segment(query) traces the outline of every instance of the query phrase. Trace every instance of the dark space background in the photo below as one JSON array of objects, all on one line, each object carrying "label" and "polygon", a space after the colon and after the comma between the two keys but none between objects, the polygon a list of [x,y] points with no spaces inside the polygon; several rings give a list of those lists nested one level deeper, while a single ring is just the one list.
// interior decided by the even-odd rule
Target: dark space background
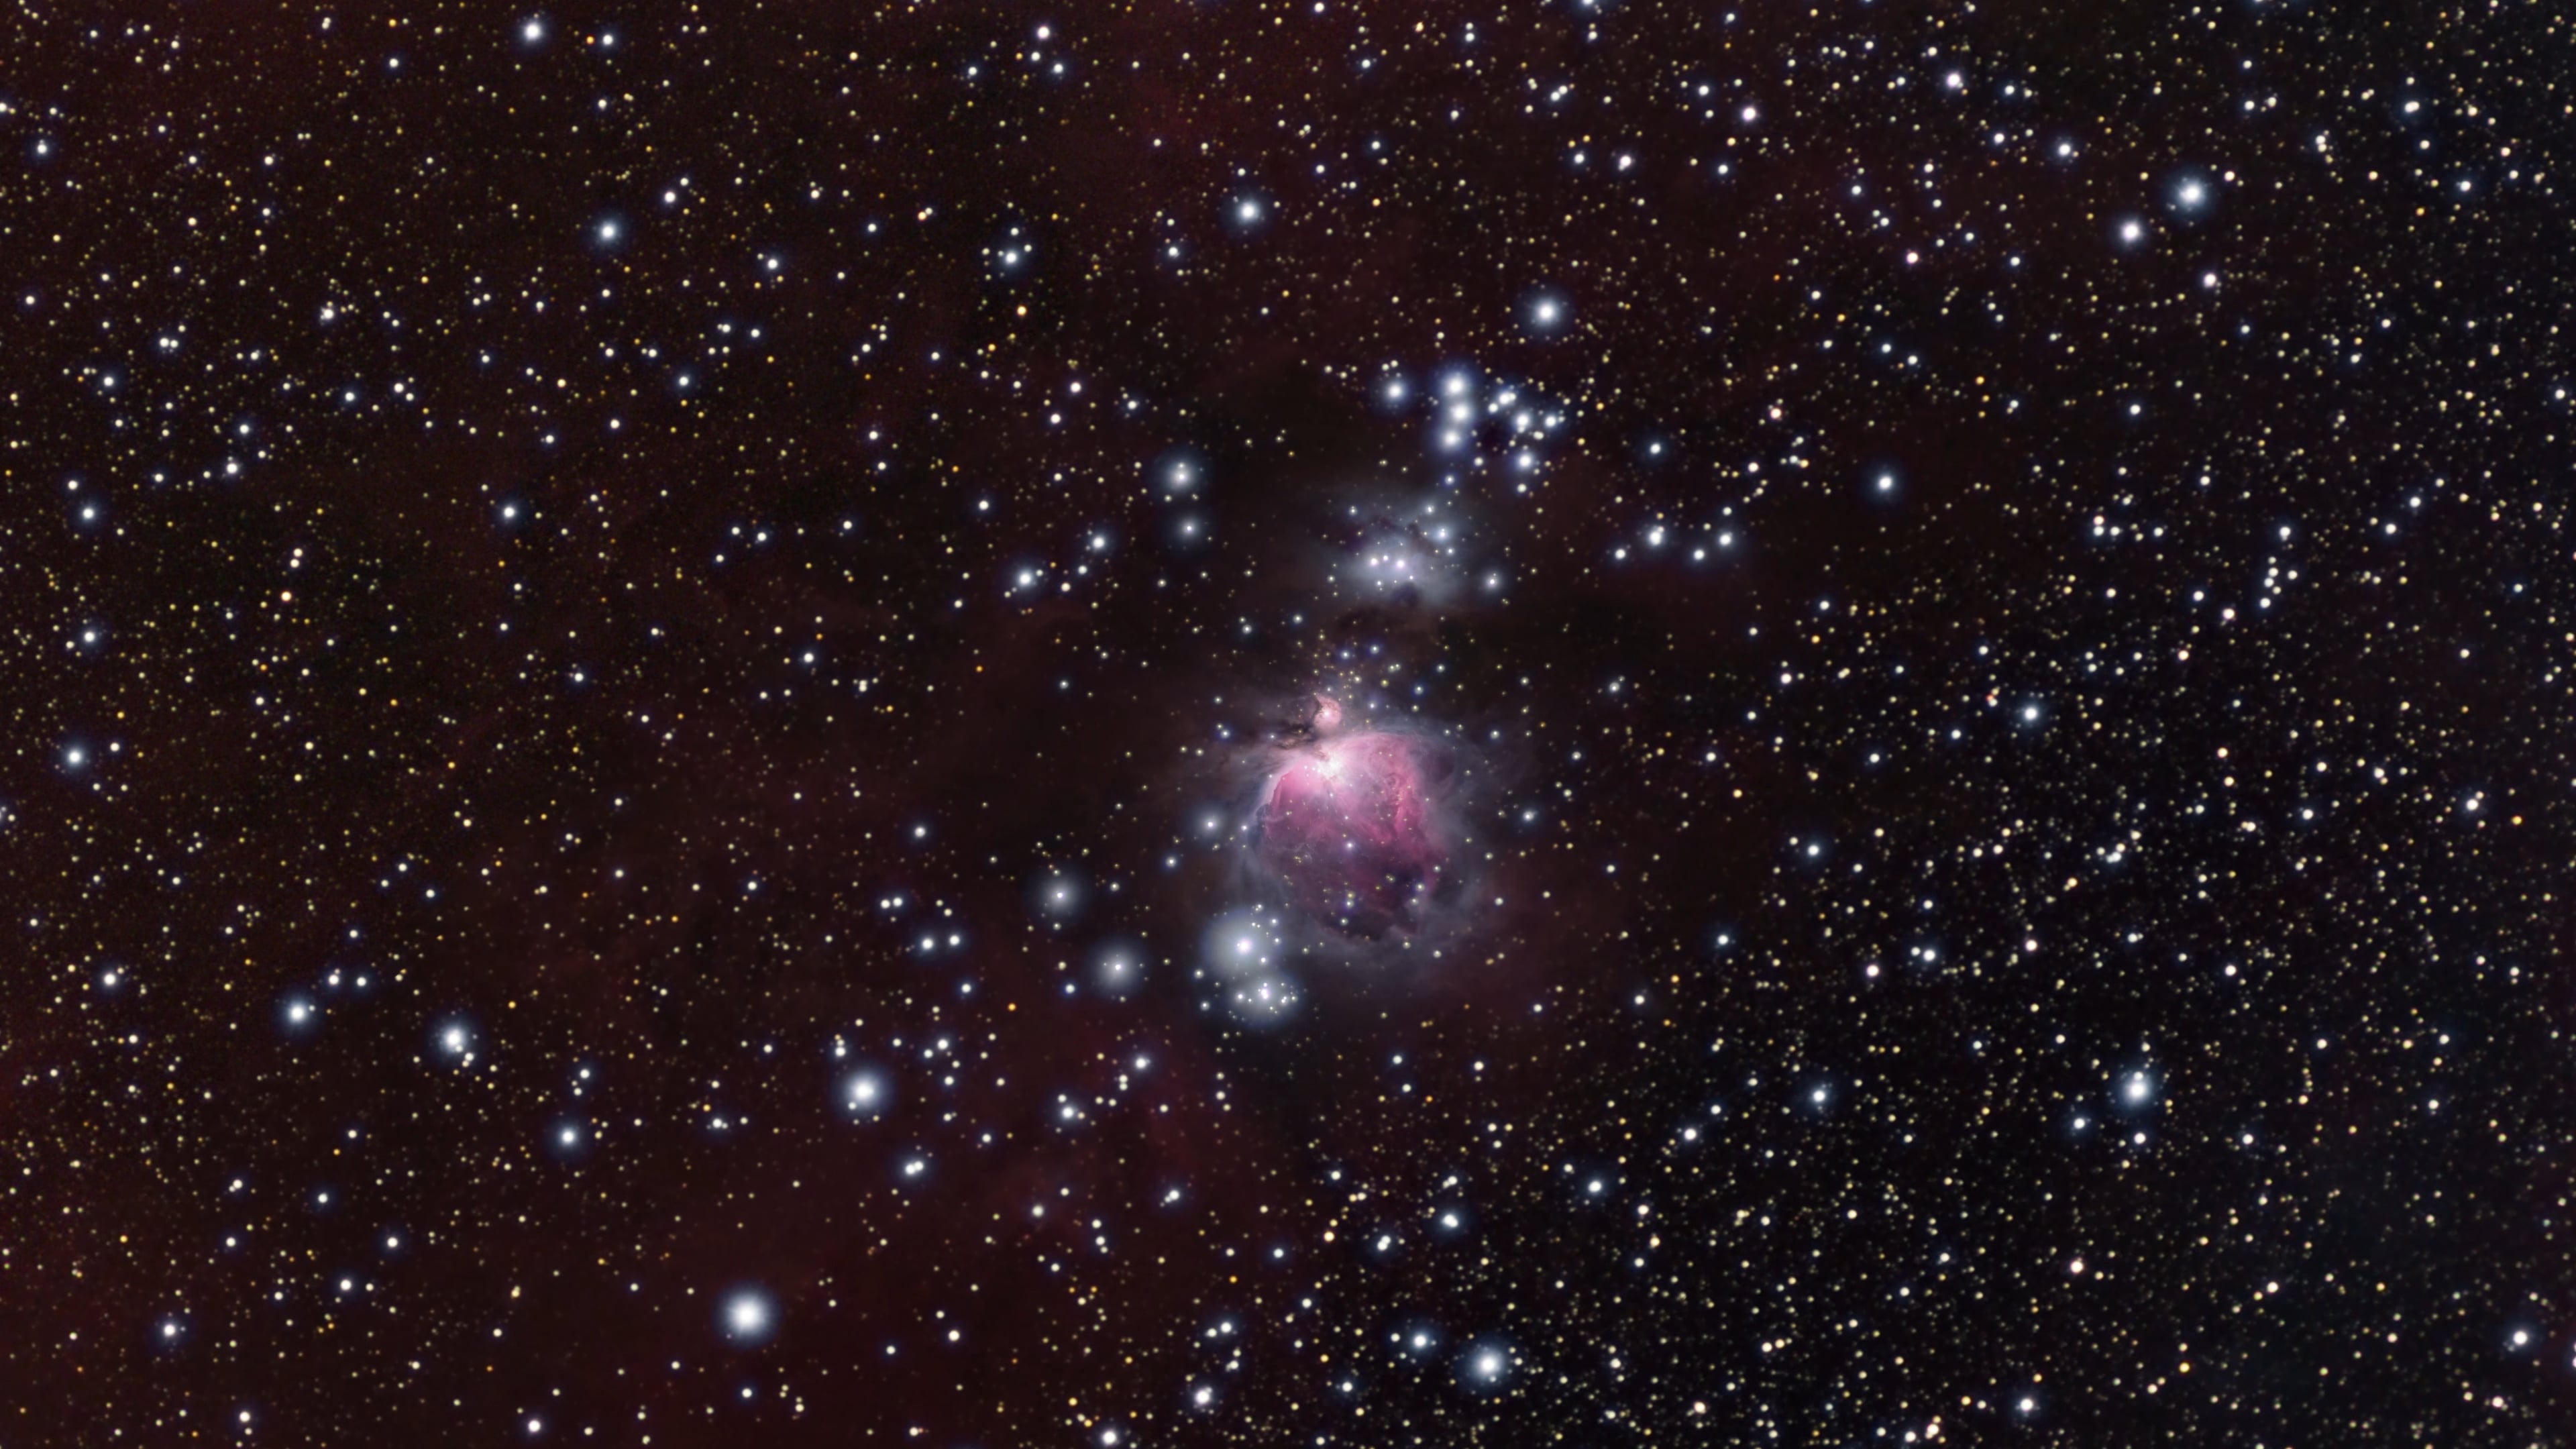
[{"label": "dark space background", "polygon": [[[1,719],[0,1444],[1196,1445],[2554,1444],[2576,1433],[2570,1172],[2568,272],[2576,32],[2549,4],[1380,3],[313,5],[21,5],[0,42]],[[1320,692],[1441,760],[1442,893],[1375,935],[1303,916],[1255,851],[1262,791]],[[1217,939],[1251,920],[1288,1007],[1250,1010]]]}]

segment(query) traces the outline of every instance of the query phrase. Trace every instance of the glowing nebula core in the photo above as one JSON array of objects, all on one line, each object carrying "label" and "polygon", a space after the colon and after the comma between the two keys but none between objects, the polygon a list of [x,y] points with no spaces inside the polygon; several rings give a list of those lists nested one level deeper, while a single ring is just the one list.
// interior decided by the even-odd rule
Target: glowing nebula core
[{"label": "glowing nebula core", "polygon": [[1438,884],[1448,855],[1434,822],[1431,792],[1436,766],[1423,745],[1406,735],[1371,731],[1335,738],[1297,753],[1273,777],[1260,807],[1256,859],[1281,882],[1297,907],[1347,933],[1374,937],[1409,919]]}]

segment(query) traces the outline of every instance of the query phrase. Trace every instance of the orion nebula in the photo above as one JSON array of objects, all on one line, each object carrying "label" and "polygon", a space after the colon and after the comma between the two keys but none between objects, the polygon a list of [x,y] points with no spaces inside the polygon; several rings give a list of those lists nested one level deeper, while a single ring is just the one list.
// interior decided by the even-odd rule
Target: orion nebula
[{"label": "orion nebula", "polygon": [[2576,197],[2569,3],[1686,3],[1682,0],[211,4],[19,4],[0,81],[0,898],[0,1437],[10,1449],[137,1444],[624,1449],[1627,1449],[1663,1445],[2576,1444],[2576,950],[2576,516],[2567,219]]},{"label": "orion nebula", "polygon": [[1342,707],[1328,696],[1315,703],[1315,742],[1293,752],[1269,782],[1258,811],[1255,860],[1278,881],[1295,907],[1346,934],[1372,938],[1412,922],[1441,882],[1449,851],[1432,813],[1434,801],[1450,770],[1446,755],[1410,735],[1367,728],[1341,734]]}]

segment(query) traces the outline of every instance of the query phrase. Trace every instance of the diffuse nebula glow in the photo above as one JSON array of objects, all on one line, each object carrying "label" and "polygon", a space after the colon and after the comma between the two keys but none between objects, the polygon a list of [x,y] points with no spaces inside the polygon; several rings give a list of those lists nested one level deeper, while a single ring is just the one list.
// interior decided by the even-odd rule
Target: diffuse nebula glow
[{"label": "diffuse nebula glow", "polygon": [[1294,906],[1351,936],[1374,937],[1409,924],[1437,889],[1448,862],[1448,845],[1434,819],[1432,793],[1447,773],[1447,759],[1425,742],[1401,733],[1366,729],[1345,735],[1331,733],[1342,712],[1332,700],[1318,699],[1317,721],[1325,737],[1293,753],[1271,779],[1259,805],[1255,858],[1282,885]]}]

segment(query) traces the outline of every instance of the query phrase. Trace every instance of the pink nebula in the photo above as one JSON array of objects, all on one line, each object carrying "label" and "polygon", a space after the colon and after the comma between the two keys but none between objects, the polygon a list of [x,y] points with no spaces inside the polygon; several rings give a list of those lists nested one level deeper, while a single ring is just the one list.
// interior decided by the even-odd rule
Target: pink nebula
[{"label": "pink nebula", "polygon": [[1433,823],[1423,747],[1403,735],[1369,731],[1332,740],[1297,755],[1274,778],[1261,805],[1256,859],[1278,878],[1298,907],[1348,933],[1374,936],[1407,919],[1437,885],[1447,854]]}]

